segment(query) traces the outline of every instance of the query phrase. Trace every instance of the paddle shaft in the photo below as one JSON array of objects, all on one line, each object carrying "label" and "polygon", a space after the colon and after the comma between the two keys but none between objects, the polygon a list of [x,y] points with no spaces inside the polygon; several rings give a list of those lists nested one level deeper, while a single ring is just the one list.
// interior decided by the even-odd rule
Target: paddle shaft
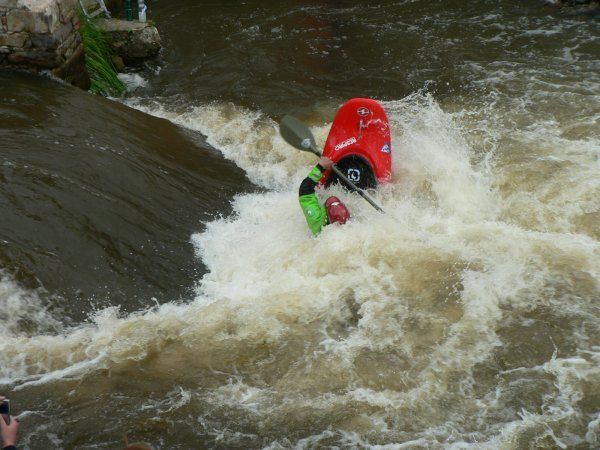
[{"label": "paddle shaft", "polygon": [[[316,146],[313,134],[305,125],[293,116],[286,115],[280,122],[280,132],[285,141],[297,149],[311,152],[321,158],[323,156]],[[364,190],[355,185],[333,164],[332,169],[337,176],[352,190],[356,192],[372,205],[375,209],[382,213],[385,213],[382,208],[377,205]]]},{"label": "paddle shaft", "polygon": [[[362,197],[378,211],[385,214],[385,211],[375,203],[365,191],[355,185],[339,170],[334,163],[331,167],[332,171],[341,179],[343,180],[348,187],[352,190],[356,192]],[[311,146],[311,151],[320,158],[323,155],[315,148]]]}]

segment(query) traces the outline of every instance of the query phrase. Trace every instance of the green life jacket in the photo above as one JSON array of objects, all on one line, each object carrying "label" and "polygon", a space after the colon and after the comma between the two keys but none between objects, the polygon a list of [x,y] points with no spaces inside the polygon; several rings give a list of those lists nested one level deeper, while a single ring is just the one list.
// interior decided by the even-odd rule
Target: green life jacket
[{"label": "green life jacket", "polygon": [[316,235],[320,232],[323,226],[327,225],[328,221],[326,208],[321,204],[314,191],[317,184],[323,176],[323,169],[317,164],[311,171],[302,183],[300,190],[299,201],[308,225],[312,233]]}]

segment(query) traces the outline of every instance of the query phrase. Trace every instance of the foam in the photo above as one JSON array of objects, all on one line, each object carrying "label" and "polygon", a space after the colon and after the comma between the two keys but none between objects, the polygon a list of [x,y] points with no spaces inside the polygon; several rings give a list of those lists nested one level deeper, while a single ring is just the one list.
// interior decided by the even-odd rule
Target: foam
[{"label": "foam", "polygon": [[145,87],[148,85],[148,81],[138,74],[134,73],[118,73],[118,77],[125,85],[128,92],[132,92],[141,87]]},{"label": "foam", "polygon": [[22,287],[9,275],[0,268],[0,336],[28,335],[41,332],[45,332],[62,329],[62,325],[48,309],[48,301],[44,298],[45,294],[42,289],[34,290],[27,290]]},{"label": "foam", "polygon": [[[393,125],[393,182],[373,195],[389,214],[382,216],[360,198],[333,187],[329,192],[342,196],[353,215],[346,226],[329,226],[315,239],[308,230],[297,204],[297,187],[315,159],[290,148],[279,138],[275,122],[260,113],[224,103],[172,110],[157,102],[128,101],[130,105],[207,135],[208,141],[268,191],[237,196],[232,200],[233,214],[207,223],[205,230],[190,239],[208,272],[197,282],[196,297],[187,304],[167,304],[124,317],[115,307],[97,313],[88,325],[30,337],[8,332],[0,345],[1,376],[22,388],[84,377],[100,369],[126,369],[130,363],[150,363],[153,373],[171,373],[173,360],[186,362],[186,372],[176,375],[195,387],[172,394],[178,401],[160,406],[171,411],[199,401],[217,416],[219,410],[234,411],[248,423],[310,428],[319,417],[332,422],[331,429],[295,441],[274,441],[269,448],[337,443],[398,449],[407,444],[438,446],[447,441],[456,448],[494,448],[517,445],[518,437],[532,431],[540,441],[563,447],[576,441],[548,424],[564,423],[576,415],[583,382],[597,383],[597,359],[589,354],[556,355],[544,364],[501,372],[492,363],[499,349],[512,345],[498,330],[511,325],[513,319],[545,307],[553,316],[591,314],[600,276],[600,247],[595,237],[575,231],[575,212],[556,219],[542,214],[552,202],[568,210],[567,195],[584,201],[596,188],[594,180],[545,197],[529,198],[517,185],[507,195],[499,189],[499,179],[511,177],[508,163],[499,173],[498,144],[503,137],[491,137],[484,146],[476,146],[483,126],[475,114],[446,112],[431,96],[419,93],[385,105]],[[542,401],[543,413],[514,409],[509,389],[496,380],[485,393],[477,393],[480,367],[489,365],[498,377],[522,376],[550,377],[558,387]],[[563,163],[578,160],[577,170],[565,170],[566,178],[580,175],[590,155],[589,140],[561,141],[551,148],[553,133],[536,150]],[[521,143],[550,129],[539,123],[529,131],[514,133]],[[311,124],[320,144],[324,142],[329,124]],[[539,216],[540,226],[529,226],[523,218],[526,209]],[[587,426],[587,442],[597,439],[595,418]],[[222,430],[234,444],[250,436]],[[579,342],[581,349],[592,337],[581,331]],[[514,196],[522,196],[522,209],[515,210]],[[567,307],[559,291],[572,295]],[[294,424],[280,423],[282,417],[294,417]]]}]

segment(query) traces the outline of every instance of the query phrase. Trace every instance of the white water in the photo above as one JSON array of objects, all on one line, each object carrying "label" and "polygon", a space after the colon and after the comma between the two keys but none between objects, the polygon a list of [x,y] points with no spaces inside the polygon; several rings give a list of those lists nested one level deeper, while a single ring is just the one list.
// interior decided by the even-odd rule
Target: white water
[{"label": "white water", "polygon": [[[247,172],[251,180],[268,191],[234,198],[234,215],[210,222],[204,232],[190,239],[209,272],[198,282],[196,298],[188,304],[168,304],[124,317],[114,307],[97,313],[90,324],[52,334],[25,334],[10,322],[0,329],[0,378],[18,388],[83,378],[99,369],[126,369],[130,363],[148,360],[156,377],[171,373],[176,361],[186,361],[186,373],[177,376],[178,383],[192,385],[160,408],[171,411],[192,403],[239,418],[240,426],[262,424],[263,431],[313,429],[316,434],[300,439],[275,439],[268,448],[319,446],[331,443],[352,446],[390,444],[381,448],[451,445],[456,448],[517,448],[522,441],[561,447],[598,443],[598,414],[590,414],[590,390],[600,387],[600,342],[598,338],[598,301],[600,290],[600,249],[597,223],[586,222],[587,214],[597,214],[600,172],[598,140],[565,138],[550,124],[536,122],[517,130],[501,126],[509,113],[490,103],[482,110],[445,111],[431,96],[418,94],[384,105],[393,124],[394,178],[374,196],[389,214],[383,217],[358,197],[334,189],[349,205],[353,217],[348,225],[327,227],[318,238],[311,237],[297,203],[297,187],[314,162],[312,156],[295,151],[282,141],[271,118],[233,105],[213,104],[175,111],[160,104],[131,101],[130,105],[206,135],[210,143]],[[35,296],[3,278],[0,302],[13,311],[36,303]],[[249,437],[238,431],[218,430],[232,445]],[[324,143],[329,123],[312,126],[319,142]],[[556,335],[545,331],[546,321],[562,325]],[[528,355],[527,339],[536,339],[537,351]],[[39,322],[48,320],[43,311],[35,309]],[[217,412],[200,419],[211,425]],[[519,400],[522,391],[532,394],[531,400]],[[584,427],[585,434],[568,431]],[[328,424],[320,430],[314,421]]]}]

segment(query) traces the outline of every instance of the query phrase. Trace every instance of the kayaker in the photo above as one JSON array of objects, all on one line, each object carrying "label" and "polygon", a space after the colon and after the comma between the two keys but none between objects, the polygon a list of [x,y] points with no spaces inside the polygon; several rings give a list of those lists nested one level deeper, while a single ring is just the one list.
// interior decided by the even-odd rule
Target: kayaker
[{"label": "kayaker", "polygon": [[319,162],[302,182],[299,191],[299,201],[310,230],[316,236],[326,224],[337,223],[344,224],[350,217],[349,211],[346,207],[336,196],[328,197],[323,206],[315,193],[315,187],[322,178],[325,171],[331,168],[333,161],[327,157],[322,157]]}]

